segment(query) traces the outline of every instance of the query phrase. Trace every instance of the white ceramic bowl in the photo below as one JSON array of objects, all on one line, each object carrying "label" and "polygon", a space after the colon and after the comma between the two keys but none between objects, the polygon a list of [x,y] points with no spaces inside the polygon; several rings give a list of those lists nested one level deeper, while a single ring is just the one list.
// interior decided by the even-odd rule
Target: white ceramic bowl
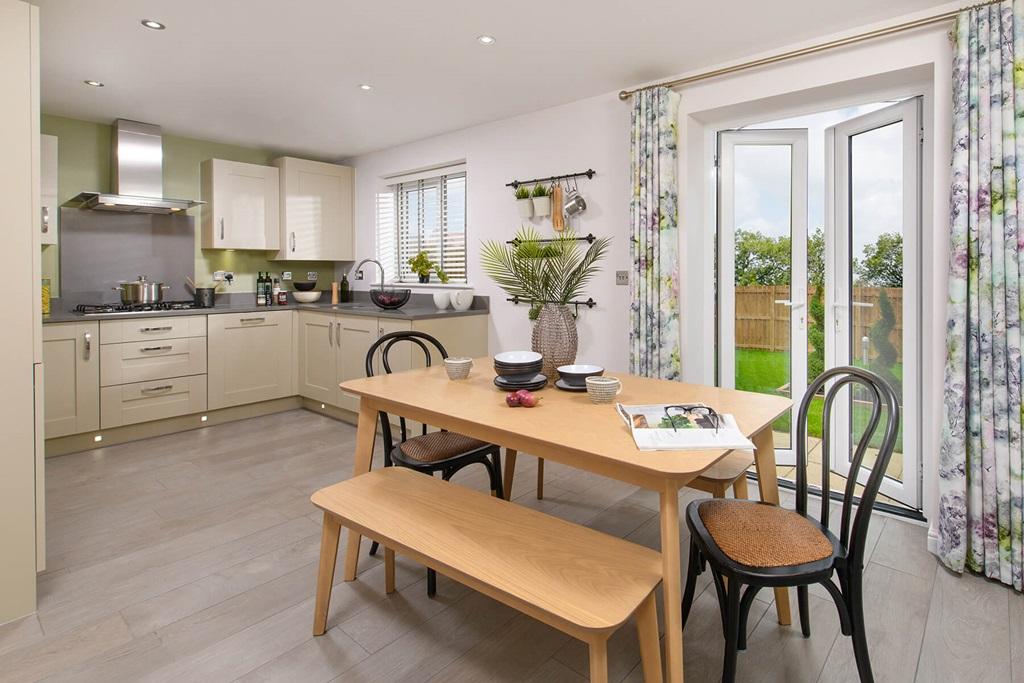
[{"label": "white ceramic bowl", "polygon": [[450,380],[458,380],[465,379],[469,376],[473,363],[473,359],[466,357],[451,357],[444,360],[445,368]]},{"label": "white ceramic bowl", "polygon": [[297,302],[304,303],[313,303],[319,300],[322,294],[322,290],[317,290],[313,291],[304,292],[300,291],[293,291],[292,295]]},{"label": "white ceramic bowl", "polygon": [[542,354],[531,351],[510,351],[495,354],[494,359],[497,362],[512,365],[523,365],[537,362],[543,360]]},{"label": "white ceramic bowl", "polygon": [[458,311],[466,311],[470,309],[472,305],[474,297],[474,291],[470,289],[465,290],[456,290],[450,293],[450,299],[452,307]]}]

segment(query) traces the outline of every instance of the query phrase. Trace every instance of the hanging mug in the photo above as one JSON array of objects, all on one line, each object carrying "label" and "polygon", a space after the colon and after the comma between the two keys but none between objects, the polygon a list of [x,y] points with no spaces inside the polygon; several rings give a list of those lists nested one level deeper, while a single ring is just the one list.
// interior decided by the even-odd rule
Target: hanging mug
[{"label": "hanging mug", "polygon": [[564,203],[564,212],[567,217],[572,217],[577,215],[585,210],[587,206],[585,201],[578,191],[578,187],[574,179],[574,184],[573,189],[568,192],[567,197]]}]

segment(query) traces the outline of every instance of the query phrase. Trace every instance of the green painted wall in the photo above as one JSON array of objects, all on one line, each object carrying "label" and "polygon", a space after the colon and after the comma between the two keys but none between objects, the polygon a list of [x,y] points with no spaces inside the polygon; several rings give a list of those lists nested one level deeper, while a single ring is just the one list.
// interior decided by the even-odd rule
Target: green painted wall
[{"label": "green painted wall", "polygon": [[[43,114],[41,126],[42,133],[58,137],[59,161],[58,177],[60,201],[64,202],[82,191],[110,191],[111,125]],[[200,162],[213,158],[268,165],[279,153],[164,134],[163,140],[164,194],[172,198],[200,199]],[[330,262],[275,262],[267,260],[268,252],[240,250],[200,250],[200,210],[197,206],[188,213],[194,216],[197,233],[194,277],[198,283],[210,283],[214,270],[229,270],[235,273],[235,283],[223,292],[255,292],[255,282],[258,271],[280,272],[291,269],[297,279],[304,279],[306,271],[318,271],[320,287],[329,289],[334,272],[334,264]],[[59,246],[43,247],[43,276],[51,279],[53,291],[59,293]]]}]

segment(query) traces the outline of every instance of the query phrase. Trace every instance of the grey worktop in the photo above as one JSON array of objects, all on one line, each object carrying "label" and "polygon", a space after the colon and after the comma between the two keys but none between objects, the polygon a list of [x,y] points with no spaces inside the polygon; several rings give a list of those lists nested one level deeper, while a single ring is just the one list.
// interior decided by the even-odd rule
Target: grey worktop
[{"label": "grey worktop", "polygon": [[397,310],[382,310],[356,292],[356,301],[334,305],[328,303],[299,304],[292,302],[285,306],[256,306],[254,302],[243,303],[244,298],[253,299],[255,295],[234,295],[226,302],[217,304],[214,308],[173,311],[158,311],[139,313],[119,313],[84,315],[73,312],[73,303],[64,304],[61,299],[53,299],[51,303],[51,314],[43,317],[43,324],[108,320],[116,320],[187,315],[211,315],[236,313],[296,310],[415,321],[429,319],[484,315],[489,314],[488,297],[475,296],[472,308],[466,311],[457,311],[451,308],[439,310],[434,306],[430,295],[415,293],[409,303]]}]

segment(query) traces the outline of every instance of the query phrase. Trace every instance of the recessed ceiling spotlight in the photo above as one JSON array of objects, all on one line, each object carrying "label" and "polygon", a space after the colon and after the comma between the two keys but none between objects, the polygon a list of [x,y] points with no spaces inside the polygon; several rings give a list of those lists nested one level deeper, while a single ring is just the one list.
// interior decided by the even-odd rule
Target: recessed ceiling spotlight
[{"label": "recessed ceiling spotlight", "polygon": [[163,30],[167,27],[165,25],[157,21],[149,19],[144,19],[140,21],[144,27],[155,30]]},{"label": "recessed ceiling spotlight", "polygon": [[373,86],[369,84],[361,84],[358,86],[361,90],[365,91],[369,91],[373,89]]},{"label": "recessed ceiling spotlight", "polygon": [[495,44],[496,40],[493,36],[487,35],[479,35],[476,40],[483,45],[490,45]]},{"label": "recessed ceiling spotlight", "polygon": [[104,87],[104,83],[94,80],[85,80],[84,83],[89,86],[99,88]]}]

